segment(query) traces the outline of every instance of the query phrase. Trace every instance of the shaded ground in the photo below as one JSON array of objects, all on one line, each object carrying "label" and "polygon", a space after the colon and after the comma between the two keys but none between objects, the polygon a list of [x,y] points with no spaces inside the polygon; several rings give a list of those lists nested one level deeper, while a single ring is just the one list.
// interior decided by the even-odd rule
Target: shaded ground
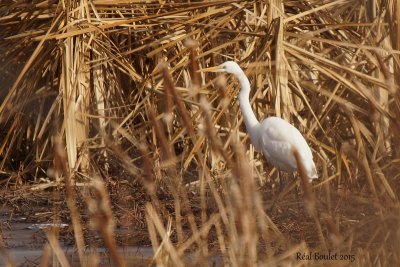
[{"label": "shaded ground", "polygon": [[[368,233],[374,230],[379,222],[379,209],[371,205],[374,199],[347,193],[339,194],[330,194],[330,199],[321,188],[315,189],[318,210],[325,239],[321,240],[313,220],[305,208],[301,194],[293,190],[282,199],[277,202],[274,208],[270,209],[273,199],[277,194],[266,188],[261,188],[267,213],[292,245],[305,241],[310,248],[321,246],[323,242],[334,243],[335,239],[353,239],[352,244],[346,249],[355,250],[359,247],[373,246],[379,244],[379,240],[372,240]],[[1,191],[0,199],[2,204],[0,212],[2,236],[7,249],[17,262],[26,266],[33,266],[39,262],[46,240],[45,231],[57,218],[63,226],[59,230],[60,242],[70,257],[77,257],[74,248],[74,238],[68,210],[63,189],[59,192],[50,190],[31,191],[30,187],[22,188],[14,190]],[[131,262],[135,260],[138,265],[147,265],[152,253],[151,245],[145,221],[144,204],[149,200],[141,188],[122,183],[110,186],[110,194],[113,210],[117,223],[115,234],[121,253]],[[103,253],[102,264],[110,264],[101,236],[97,232],[90,229],[84,197],[79,192],[77,201],[84,227],[85,242],[92,248],[98,247]],[[197,192],[192,190],[193,210],[196,220],[200,220],[200,209],[197,205],[199,198]],[[159,193],[168,211],[173,215],[173,200]],[[208,238],[210,246],[216,242],[217,236],[211,231]],[[218,212],[217,208],[210,208],[207,213]],[[327,237],[326,229],[335,234]]]}]

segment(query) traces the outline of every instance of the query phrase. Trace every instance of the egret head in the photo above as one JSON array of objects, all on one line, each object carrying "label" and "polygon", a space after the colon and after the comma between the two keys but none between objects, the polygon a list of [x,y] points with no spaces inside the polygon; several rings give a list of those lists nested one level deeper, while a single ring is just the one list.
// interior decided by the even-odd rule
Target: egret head
[{"label": "egret head", "polygon": [[236,62],[232,61],[227,61],[218,66],[207,68],[199,70],[201,72],[224,72],[236,75],[238,76],[244,74],[243,70],[240,67]]}]

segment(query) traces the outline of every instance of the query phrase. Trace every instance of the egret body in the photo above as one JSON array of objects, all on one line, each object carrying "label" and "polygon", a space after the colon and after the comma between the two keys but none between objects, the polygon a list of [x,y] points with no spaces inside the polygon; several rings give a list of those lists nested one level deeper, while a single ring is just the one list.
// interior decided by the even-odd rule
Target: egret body
[{"label": "egret body", "polygon": [[199,70],[201,71],[224,72],[235,75],[240,84],[240,92],[238,97],[240,107],[251,142],[257,151],[263,154],[267,161],[282,171],[289,172],[293,172],[298,169],[295,156],[293,151],[297,151],[301,161],[309,180],[318,178],[316,168],[313,159],[312,153],[306,141],[298,129],[286,121],[278,117],[269,117],[259,122],[252,109],[249,98],[251,88],[249,80],[243,71],[237,63],[232,61],[228,61],[218,66]]}]

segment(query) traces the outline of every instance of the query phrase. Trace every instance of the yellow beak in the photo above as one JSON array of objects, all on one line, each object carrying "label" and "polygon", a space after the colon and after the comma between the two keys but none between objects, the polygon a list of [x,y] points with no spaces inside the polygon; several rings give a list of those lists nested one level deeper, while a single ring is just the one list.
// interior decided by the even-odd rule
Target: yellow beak
[{"label": "yellow beak", "polygon": [[206,68],[198,70],[198,72],[216,72],[216,71],[224,69],[224,67],[222,66],[214,66],[212,67]]}]

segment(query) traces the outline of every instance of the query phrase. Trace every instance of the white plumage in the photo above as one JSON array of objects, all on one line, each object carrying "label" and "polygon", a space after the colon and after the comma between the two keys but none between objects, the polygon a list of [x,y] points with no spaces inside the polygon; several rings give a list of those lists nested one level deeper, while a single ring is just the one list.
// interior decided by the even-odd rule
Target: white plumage
[{"label": "white plumage", "polygon": [[312,153],[306,141],[300,132],[292,125],[286,121],[278,117],[268,117],[260,123],[255,116],[249,100],[250,88],[250,83],[243,71],[236,62],[228,61],[219,66],[208,68],[200,71],[227,72],[236,76],[240,84],[241,89],[238,97],[240,106],[244,121],[252,143],[257,151],[263,154],[268,162],[280,170],[288,172],[292,172],[297,170],[297,163],[293,151],[297,150],[300,156],[300,159],[310,181],[318,177],[316,169],[313,159]]}]

